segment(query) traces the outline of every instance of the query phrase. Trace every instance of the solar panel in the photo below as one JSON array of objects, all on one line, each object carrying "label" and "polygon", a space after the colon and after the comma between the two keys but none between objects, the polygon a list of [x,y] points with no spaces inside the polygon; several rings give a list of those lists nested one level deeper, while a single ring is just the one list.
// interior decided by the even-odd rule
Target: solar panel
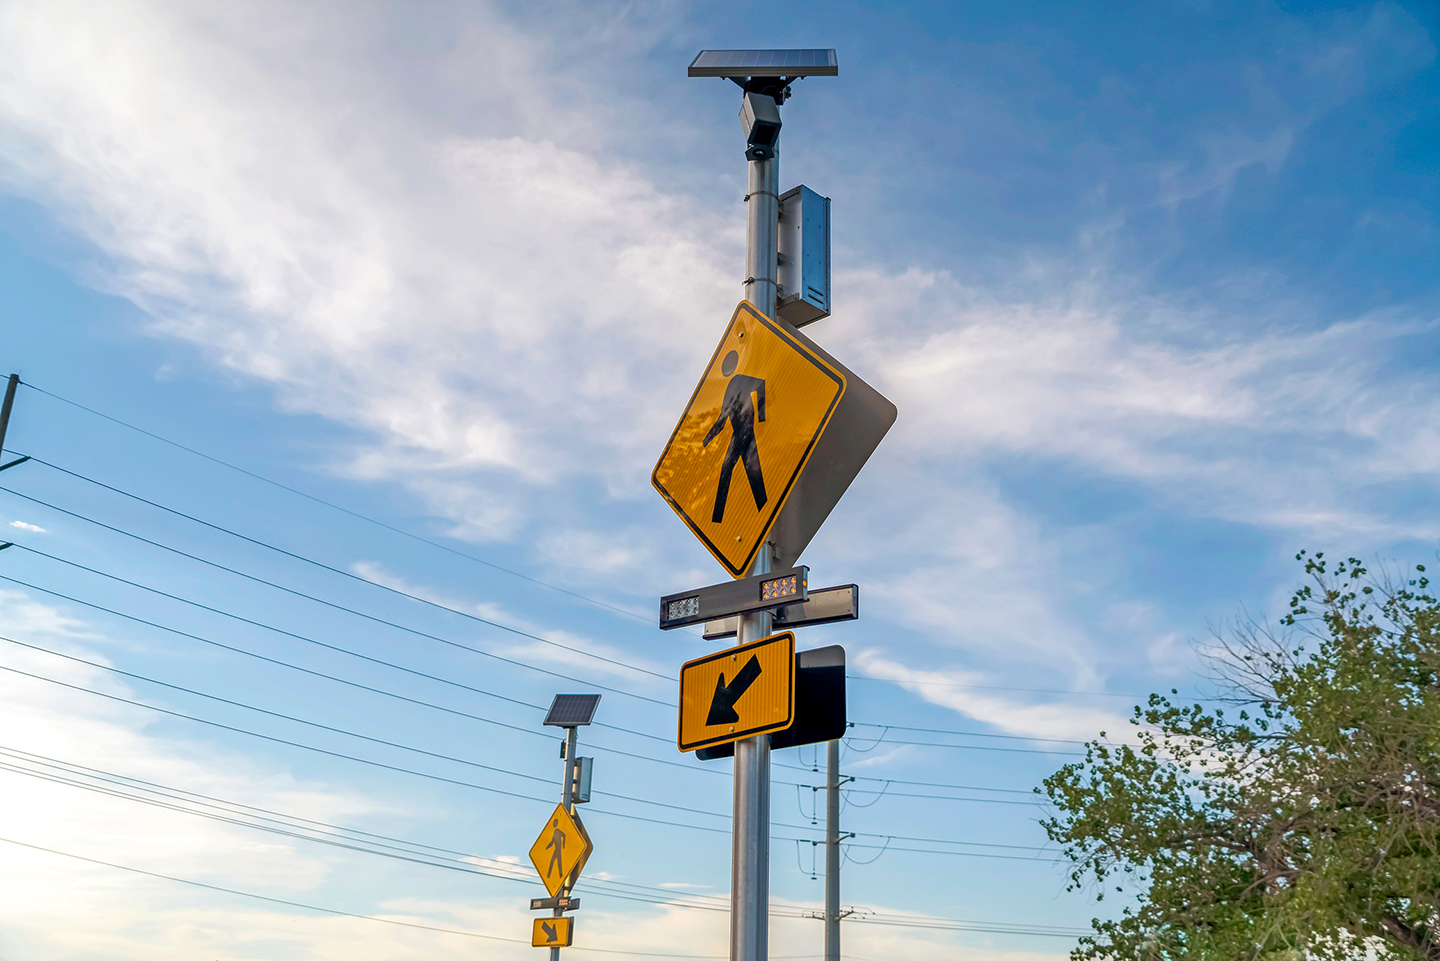
[{"label": "solar panel", "polygon": [[557,694],[543,722],[544,726],[577,727],[591,724],[601,695],[597,694]]},{"label": "solar panel", "polygon": [[788,50],[702,50],[688,68],[688,76],[697,77],[835,76],[839,74],[835,49],[792,49]]}]

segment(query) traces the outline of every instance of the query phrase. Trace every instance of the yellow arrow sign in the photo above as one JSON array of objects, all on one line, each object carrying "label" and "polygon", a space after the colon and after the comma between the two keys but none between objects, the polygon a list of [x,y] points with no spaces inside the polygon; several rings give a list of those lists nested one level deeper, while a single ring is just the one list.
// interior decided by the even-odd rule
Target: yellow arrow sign
[{"label": "yellow arrow sign", "polygon": [[529,851],[531,861],[550,895],[557,896],[569,879],[573,882],[572,873],[576,879],[594,847],[578,816],[570,814],[562,804],[557,806]]},{"label": "yellow arrow sign", "polygon": [[744,577],[846,390],[846,374],[804,343],[792,329],[759,313],[749,302],[740,303],[652,474],[652,484],[733,577]]},{"label": "yellow arrow sign", "polygon": [[687,751],[788,728],[794,721],[795,684],[794,671],[794,633],[786,632],[693,660],[681,666],[678,749]]},{"label": "yellow arrow sign", "polygon": [[573,940],[573,919],[568,917],[534,918],[532,933],[532,947],[570,947]]}]

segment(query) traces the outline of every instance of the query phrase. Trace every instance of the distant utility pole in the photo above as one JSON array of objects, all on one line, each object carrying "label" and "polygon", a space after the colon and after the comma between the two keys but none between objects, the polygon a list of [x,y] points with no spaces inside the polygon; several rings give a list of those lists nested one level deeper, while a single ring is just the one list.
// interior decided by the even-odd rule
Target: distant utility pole
[{"label": "distant utility pole", "polygon": [[3,446],[17,388],[20,382],[19,374],[13,373],[9,375],[2,406],[0,406],[0,449]]},{"label": "distant utility pole", "polygon": [[[840,801],[840,787],[843,782],[839,776],[840,743],[838,739],[828,742],[826,787],[827,795],[826,838],[826,894],[824,919],[825,925],[825,961],[840,961],[840,920],[852,912],[841,912],[839,904],[840,896],[841,835],[839,829]],[[844,781],[854,780],[847,777]]]}]

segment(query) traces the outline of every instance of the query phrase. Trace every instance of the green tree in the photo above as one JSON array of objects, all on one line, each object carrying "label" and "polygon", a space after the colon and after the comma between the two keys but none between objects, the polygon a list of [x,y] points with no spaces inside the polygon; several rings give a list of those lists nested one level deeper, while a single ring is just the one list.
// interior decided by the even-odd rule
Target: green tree
[{"label": "green tree", "polygon": [[1058,812],[1044,826],[1072,862],[1071,889],[1091,889],[1099,899],[1119,892],[1134,899],[1117,920],[1094,921],[1095,932],[1071,952],[1075,961],[1217,959],[1440,959],[1440,608],[1421,565],[1411,577],[1375,577],[1353,558],[1338,565],[1301,553],[1309,583],[1293,596],[1289,613],[1274,631],[1248,620],[1219,634],[1210,655],[1224,694],[1214,710],[1155,694],[1135,711],[1132,744],[1090,742],[1084,760],[1065,766],[1043,783]]}]

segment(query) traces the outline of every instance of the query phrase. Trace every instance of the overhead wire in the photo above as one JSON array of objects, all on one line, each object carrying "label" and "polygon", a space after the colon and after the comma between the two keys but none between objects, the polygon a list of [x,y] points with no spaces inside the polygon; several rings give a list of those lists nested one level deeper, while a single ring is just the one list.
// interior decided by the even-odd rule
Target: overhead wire
[{"label": "overhead wire", "polygon": [[579,655],[595,659],[625,669],[672,681],[674,677],[558,642],[507,624],[440,603],[424,596],[411,593],[250,536],[69,469],[29,454],[32,462],[207,528],[337,575],[482,624]]},{"label": "overhead wire", "polygon": [[[314,565],[325,569],[334,573],[339,574],[364,583],[379,587],[388,591],[399,594],[413,600],[415,600],[446,611],[457,614],[463,617],[469,618],[499,629],[509,631],[524,636],[542,643],[552,644],[553,645],[573,652],[581,655],[590,657],[633,670],[635,670],[655,676],[670,679],[667,675],[664,675],[628,664],[604,657],[582,649],[572,648],[566,645],[560,644],[551,640],[510,626],[484,618],[472,615],[467,612],[455,609],[446,605],[435,602],[425,598],[410,594],[410,593],[393,588],[387,585],[381,584],[368,578],[362,577],[358,575],[336,568],[330,566],[306,557],[286,551],[284,549],[275,547],[274,545],[270,545],[247,536],[220,526],[221,525],[215,525],[201,519],[167,507],[139,496],[104,483],[94,479],[85,476],[76,472],[68,470],[40,459],[36,458],[37,461],[43,465],[70,475],[76,477],[76,478],[99,486],[147,504],[147,505],[178,515],[194,522],[231,535],[248,541],[257,545],[271,549],[287,555],[303,562],[314,564]],[[67,399],[35,387],[33,385],[25,384],[30,387],[64,402],[85,410],[91,413],[121,425],[138,431],[166,443],[177,447],[178,448],[186,450],[191,453],[214,462],[223,466],[229,467],[254,478],[281,488],[313,501],[335,509],[341,512],[355,517],[358,519],[373,523],[381,527],[389,530],[393,532],[431,545],[447,552],[461,556],[495,569],[532,582],[538,585],[546,587],[574,597],[578,599],[586,601],[611,610],[615,612],[641,620],[649,621],[649,619],[640,616],[631,611],[627,611],[623,609],[607,604],[604,602],[575,593],[566,589],[540,580],[500,566],[461,551],[456,550],[447,546],[412,533],[377,520],[365,516],[357,512],[351,511],[345,508],[335,505],[306,493],[271,480],[253,472],[247,471],[234,465],[229,464],[216,458],[211,457],[203,453],[168,440],[169,439],[164,438],[142,429],[126,423],[116,418],[111,417],[100,412],[76,403]],[[44,502],[34,498],[30,498],[18,492],[12,491],[15,495],[34,501],[43,505],[70,515],[78,517],[79,519],[86,520],[99,525],[100,526],[126,535],[135,537],[137,539],[161,548],[167,550],[172,550],[176,553],[189,557],[202,563],[212,564],[212,566],[216,566],[229,571],[239,576],[244,577],[267,584],[272,587],[295,594],[299,594],[299,596],[305,597],[323,604],[328,603],[322,599],[311,597],[292,590],[281,585],[275,584],[242,572],[227,568],[222,565],[215,564],[202,558],[197,557],[194,555],[190,555],[185,552],[174,549],[167,546],[136,535],[131,534],[122,530],[110,526],[98,521],[75,514],[72,512],[66,511],[62,508],[59,508],[54,505],[50,505],[44,504]],[[993,735],[973,732],[948,731],[933,729],[909,728],[896,728],[898,729],[923,731],[937,733],[942,733],[963,736],[994,737],[1008,737],[1005,735]],[[1024,691],[1026,690],[1040,693],[1077,694],[1075,693],[1084,694],[1088,693],[1093,694],[1102,694],[1108,696],[1129,696],[1131,695],[1112,694],[1109,692],[1085,692],[1063,691],[1042,691],[1035,689],[1011,688],[997,688],[997,689],[1020,690]],[[891,784],[902,783],[912,783],[917,784],[922,782],[907,782],[899,779],[879,778],[866,778],[866,780],[874,780],[879,781],[886,786],[879,792],[863,792],[857,791],[857,793],[874,793],[878,795],[883,795],[889,788]],[[893,742],[891,743],[903,744],[907,745],[912,744],[918,746],[952,747],[956,748],[975,747],[975,746],[962,745],[940,744],[925,742]],[[947,797],[943,798],[933,795],[908,795],[898,792],[894,795],[897,796],[934,797],[932,798],[943,800],[953,800],[957,801],[962,800],[974,800],[993,801],[997,801],[1001,799],[975,799],[953,798]],[[403,695],[394,695],[393,692],[388,692],[363,685],[355,685],[357,686],[366,688],[368,690],[372,690],[378,693],[385,694],[393,696],[404,697]],[[214,697],[211,695],[206,695],[200,692],[191,691],[188,689],[182,688],[172,685],[165,685],[189,693],[197,694],[198,696],[209,697]],[[945,788],[956,788],[967,789],[967,787],[968,786],[956,785],[943,785],[931,783],[927,786],[931,786]],[[554,672],[546,672],[564,679],[573,681],[577,683],[589,683],[578,679],[566,677],[563,675],[559,675]],[[1059,741],[1062,739],[1052,739],[1024,738],[1023,736],[1007,736],[1017,739],[1042,740],[1050,740]],[[872,678],[865,676],[859,676],[851,675],[854,677],[865,680],[886,680],[879,678]],[[492,722],[490,723],[498,723],[502,726],[511,728],[517,730],[526,730],[512,725],[507,725],[500,722]],[[144,680],[154,680],[152,679],[144,678],[138,675],[131,675],[122,671],[117,673],[125,674],[128,676],[135,677]],[[300,719],[290,718],[284,715],[275,715],[281,717],[285,717],[290,720],[295,720],[301,723],[309,723]],[[976,687],[986,687],[983,685],[951,685],[949,686]],[[942,842],[945,843],[978,844],[983,842]],[[660,760],[653,758],[649,758],[643,755],[631,755],[633,756],[642,758],[648,760]],[[223,698],[216,698],[217,700],[224,701],[227,703],[238,704],[238,702],[233,702]],[[379,741],[379,743],[388,744],[391,746],[405,747],[402,745],[395,745],[391,742],[387,742]],[[1059,752],[1035,751],[1033,752],[1024,752],[1027,753],[1062,753]],[[64,563],[69,563],[61,559],[55,558],[51,555],[44,555],[46,556]],[[331,679],[335,680],[339,680],[343,683],[353,683],[351,682],[347,682],[342,679],[334,678],[332,675]],[[407,629],[400,625],[392,625],[393,626],[405,631]],[[478,720],[489,720],[472,715],[465,715],[467,716],[474,717]],[[1004,789],[978,788],[981,790],[1006,790]],[[450,760],[458,760],[462,763],[469,763],[460,759],[446,758]],[[94,665],[93,662],[84,662],[87,663],[92,664],[92,666],[103,667],[103,665]],[[890,836],[884,836],[886,839],[886,845],[888,845]],[[526,665],[522,664],[521,666],[530,667],[536,669],[531,665]],[[105,575],[101,572],[95,572],[107,577],[110,575]],[[142,586],[142,585],[135,585],[144,589],[149,589]],[[696,812],[701,813],[713,814],[713,812]],[[453,712],[451,713],[464,714],[465,712]],[[1001,803],[1018,803],[1016,802],[1007,802],[1001,801]],[[437,705],[426,705],[433,707],[440,707]],[[872,725],[875,726],[888,727],[885,725]],[[650,802],[646,802],[641,799],[641,803],[652,803]],[[929,853],[946,853],[944,852],[926,852]],[[116,614],[119,616],[126,616],[124,615],[118,615],[118,612],[111,612]],[[326,728],[330,730],[338,730],[340,729]],[[442,755],[433,755],[439,757],[446,757]],[[921,840],[936,840],[934,839],[918,839]],[[54,680],[47,678],[41,678],[45,680]],[[484,765],[476,765],[480,767],[487,767]],[[518,775],[524,777],[531,777],[526,775]],[[479,653],[488,653],[481,651],[476,651]],[[450,710],[445,708],[439,708],[442,710]],[[200,720],[202,719],[192,718],[192,720]],[[421,753],[430,753],[422,750]],[[621,691],[616,693],[629,693]],[[321,727],[327,727],[324,725],[317,725]],[[526,733],[536,733],[534,732],[526,731]],[[990,845],[993,846],[1005,846],[1003,845]],[[466,648],[470,650],[476,650],[472,648]],[[153,682],[162,684],[165,682]],[[285,665],[287,666],[296,667],[293,665]],[[497,770],[492,768],[486,768],[492,770]],[[864,847],[864,845],[858,845],[856,846]],[[248,707],[248,705],[239,705],[242,706]],[[344,733],[354,733],[352,732],[341,732]],[[355,735],[357,736],[364,737],[363,735]],[[89,692],[92,693],[101,693],[99,692]],[[502,772],[505,773],[514,773],[512,772]],[[35,552],[39,554],[44,552]],[[301,670],[306,670],[302,668],[298,668]],[[68,687],[73,685],[64,685]],[[526,705],[529,706],[534,707],[534,705]],[[1075,742],[1079,744],[1084,742]],[[976,748],[980,750],[985,748]],[[631,799],[635,801],[640,799]],[[632,733],[640,733],[638,732],[629,732]],[[56,853],[64,853],[62,852],[53,852]],[[966,923],[964,922],[955,922],[958,923]],[[352,611],[352,613],[360,613],[356,612]],[[26,645],[30,647],[34,645]],[[486,694],[490,692],[482,692]],[[650,701],[654,699],[646,699]],[[151,705],[143,705],[148,707]],[[902,851],[906,849],[898,849]],[[242,652],[243,653],[251,653],[249,652]],[[423,702],[415,702],[418,703],[425,703]],[[266,712],[269,713],[276,713],[274,712]],[[621,753],[628,753],[626,752],[618,752]],[[29,675],[33,677],[36,675]],[[544,670],[543,668],[538,670]],[[600,686],[599,684],[594,686]],[[702,767],[701,769],[707,769]],[[539,780],[545,780],[544,778]],[[968,788],[969,790],[974,788]],[[688,810],[694,810],[693,808]],[[610,813],[609,811],[604,813]],[[412,699],[407,699],[408,700],[414,700]],[[27,672],[18,672],[23,673]],[[883,854],[883,847],[882,852]]]},{"label": "overhead wire", "polygon": [[[571,597],[646,623],[654,623],[651,618],[506,567],[351,509],[339,505],[159,434],[25,381],[21,380],[21,385],[38,393],[192,455],[388,531]],[[965,689],[1013,691],[1017,692],[1131,698],[1144,696],[1120,692],[1041,689],[944,681],[908,680],[904,683],[920,686],[936,686]],[[865,675],[847,675],[847,679],[897,684],[896,680]]]},{"label": "overhead wire", "polygon": [[[541,732],[426,701],[308,668],[143,618],[6,575],[0,575],[0,580],[140,624],[278,666],[439,711],[545,739],[551,736]],[[420,671],[278,628],[261,625],[284,635],[368,662],[471,692],[493,697],[538,711],[545,710],[542,706],[518,700],[448,678]],[[592,748],[599,751],[687,770],[729,776],[728,770],[709,765],[686,764],[596,743]],[[894,795],[941,800],[984,803],[1023,803],[987,798],[946,797],[931,795],[901,794]],[[1014,789],[967,785],[951,785],[922,782],[927,786],[964,790],[1017,793],[1031,793]],[[607,729],[668,742],[670,740],[615,725],[604,725]],[[810,786],[795,782],[775,781],[777,785],[804,787]],[[890,782],[894,779],[858,778]],[[864,793],[862,789],[846,789]]]},{"label": "overhead wire", "polygon": [[[136,787],[171,800],[166,791],[189,796],[178,800],[190,802],[197,798],[225,814],[232,813],[224,805],[275,816],[263,819],[290,827],[289,820],[324,828],[393,843],[381,845],[403,851],[395,845],[426,849],[482,862],[489,862],[508,869],[514,866],[506,862],[454,850],[357,830],[230,801],[226,801],[155,783],[6,747],[0,747],[0,755],[16,757],[66,773],[76,773],[120,787]],[[386,857],[397,857],[389,852],[336,842],[335,838],[275,829],[254,823],[208,813],[108,789],[67,778],[54,778],[47,774],[0,762],[0,768],[65,785],[142,803],[151,804],[167,809],[294,838],[330,844],[351,850]],[[587,881],[586,894],[693,909],[725,911],[729,909],[722,895],[677,895],[668,889],[603,878]],[[496,874],[442,862],[400,856],[398,860],[522,883],[533,883],[527,877],[513,873]],[[898,920],[962,925],[983,923],[917,916],[870,915],[866,917],[890,917]],[[772,906],[771,913],[779,916],[802,917],[807,915],[779,910]],[[634,890],[622,892],[595,889],[595,885],[621,887]],[[797,845],[822,843],[792,839]],[[868,864],[874,861],[852,860],[856,864]],[[695,903],[707,898],[710,903]]]},{"label": "overhead wire", "polygon": [[[408,928],[494,941],[529,945],[522,939],[512,938],[356,913],[314,905],[289,899],[284,899],[155,872],[71,853],[7,838],[0,837],[0,842],[162,880],[175,882],[209,890],[327,914],[401,926]],[[607,954],[669,958],[696,959],[712,959],[725,957],[720,955],[696,955],[572,946],[568,949]]]},{"label": "overhead wire", "polygon": [[[170,716],[333,757],[453,785],[524,800],[546,803],[541,799],[502,789],[403,767],[266,734],[75,684],[1,664],[0,671],[24,676],[109,700],[142,708]],[[32,645],[23,645],[104,670],[300,723],[313,723],[246,704],[180,687]],[[729,833],[728,829],[652,818],[598,808],[590,808],[593,813],[625,819],[717,833]],[[489,766],[315,723],[315,726],[361,739],[493,771]],[[660,807],[724,819],[731,817],[727,814],[608,792],[598,792],[618,800]],[[987,843],[938,838],[915,838],[911,840],[940,844],[992,846]],[[812,827],[772,822],[783,829],[809,831]],[[884,838],[888,835],[872,832],[859,832],[860,836]],[[958,853],[950,850],[918,853]],[[998,857],[975,853],[975,856]],[[15,643],[12,638],[0,638]]]},{"label": "overhead wire", "polygon": [[[121,676],[225,704],[294,723],[431,758],[549,785],[553,778],[527,774],[368,735],[279,712],[160,680],[1,635],[0,640]],[[719,818],[730,818],[728,814],[623,795],[612,792],[602,792],[609,797]],[[515,797],[523,796],[491,788],[484,789]],[[212,722],[184,715],[175,715],[204,723]],[[152,705],[141,704],[154,710],[163,710]],[[0,664],[0,670],[16,670]]]},{"label": "overhead wire", "polygon": [[[0,838],[2,842],[42,852],[155,878],[322,913],[489,940],[526,944],[523,940],[403,921],[395,919],[354,913],[244,891],[126,866],[7,838]],[[1074,936],[1049,926],[1007,925],[923,917],[925,916],[874,915],[878,923],[896,926],[939,929],[939,925],[949,925],[951,930],[978,930],[982,924],[995,929],[985,933],[999,933]],[[572,946],[569,950],[637,956],[687,959],[706,959],[727,957],[720,955],[695,955]],[[793,955],[789,956],[771,956],[776,961],[798,961],[818,955]],[[809,915],[791,915],[799,919]]]},{"label": "overhead wire", "polygon": [[[527,884],[534,883],[511,863],[466,852],[363,831],[200,794],[2,746],[0,755],[60,772],[60,776],[0,761],[0,769],[102,794],[235,825],[423,865]],[[587,879],[587,893],[711,910],[728,910],[728,901],[721,905],[719,895],[680,895],[662,888],[605,878]],[[437,860],[435,853],[450,855],[472,862],[485,862],[505,869],[506,873],[472,869],[456,862]],[[593,889],[594,885],[636,889],[628,893]],[[715,904],[699,904],[684,900],[710,898]],[[156,796],[147,798],[126,792],[134,789]],[[185,804],[211,808],[218,814],[193,809]],[[88,778],[101,784],[90,783],[77,778]]]},{"label": "overhead wire", "polygon": [[1082,745],[1089,742],[1083,740],[1037,736],[966,731],[887,724],[883,724],[872,722],[854,721],[850,724],[859,727],[880,727],[887,733],[891,731],[905,731],[975,737],[1061,743]]},{"label": "overhead wire", "polygon": [[[8,545],[58,563],[181,603],[285,636],[345,653],[355,653],[346,649],[324,643],[300,634],[179,595],[37,549],[20,542],[8,542]],[[386,625],[410,634],[437,641],[446,645],[500,659],[512,663],[519,663],[446,638],[383,619],[328,602],[321,602],[331,606]],[[976,745],[952,745],[924,742],[890,741],[891,744],[948,747],[989,751],[1024,753],[1062,754],[1068,752],[995,747]],[[670,738],[607,724],[599,725],[653,740],[670,743]],[[524,703],[508,697],[456,682],[451,682],[466,689],[516,703]],[[609,687],[556,674],[556,676],[609,691],[618,690]],[[673,707],[671,703],[630,693],[630,695],[662,706]],[[356,655],[376,663],[394,667],[392,663],[362,655]],[[25,582],[0,574],[0,578],[20,585]],[[405,668],[397,668],[408,673],[418,673]],[[114,611],[107,612],[124,617],[128,616]],[[432,675],[422,675],[434,680],[439,679]],[[29,584],[24,584],[34,589],[45,590]],[[151,626],[157,626],[153,622],[143,621]],[[204,640],[193,635],[186,634],[198,640]],[[538,709],[537,705],[524,705]],[[75,601],[83,604],[87,602]]]},{"label": "overhead wire", "polygon": [[[434,634],[410,627],[336,604],[322,601],[327,606],[348,612],[365,619],[454,648],[579,684],[653,703],[665,707],[675,707],[672,703],[586,680],[576,678],[477,648]],[[313,640],[282,628],[147,585],[34,548],[20,542],[7,542],[22,550],[71,567],[231,619],[293,638],[313,643]],[[515,699],[491,694],[505,700]]]},{"label": "overhead wire", "polygon": [[622,615],[648,623],[654,623],[651,618],[623,608],[511,569],[442,543],[337,504],[183,444],[22,380],[22,386],[148,437],[259,481],[378,527],[512,576]]},{"label": "overhead wire", "polygon": [[[71,470],[32,456],[36,463],[219,531],[352,579],[461,616],[612,664],[668,680],[673,677],[570,646],[466,612],[300,555],[193,516]],[[0,490],[36,504],[186,558],[286,593],[387,626],[449,644],[457,643],[304,592],[154,540],[6,487]],[[952,734],[960,736],[1086,744],[1078,740],[898,726],[856,721],[859,726],[881,727],[883,733],[870,748],[861,748],[850,742],[849,749],[864,752],[874,750],[885,738],[890,729]],[[674,704],[593,682],[584,681],[465,645],[458,645],[464,649],[579,683],[589,683],[601,689],[670,706]],[[925,742],[889,740],[897,746],[963,747]]]}]

